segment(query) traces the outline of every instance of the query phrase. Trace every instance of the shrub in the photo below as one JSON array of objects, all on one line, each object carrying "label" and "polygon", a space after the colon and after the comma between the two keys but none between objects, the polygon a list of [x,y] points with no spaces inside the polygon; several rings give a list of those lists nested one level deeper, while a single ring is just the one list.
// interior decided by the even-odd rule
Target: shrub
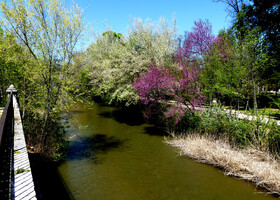
[{"label": "shrub", "polygon": [[49,160],[56,161],[62,159],[65,154],[65,150],[67,146],[68,142],[66,140],[64,126],[63,126],[61,118],[53,116],[48,120],[46,125],[44,122],[43,116],[38,113],[34,113],[29,111],[25,113],[25,117],[23,121],[24,130],[27,144],[30,147],[34,147],[34,153],[39,153],[45,158]]},{"label": "shrub", "polygon": [[196,112],[192,113],[190,112],[185,112],[178,123],[174,123],[176,122],[176,116],[171,117],[167,119],[167,126],[169,130],[169,132],[178,133],[187,133],[196,130],[199,126],[201,122],[201,116]]},{"label": "shrub", "polygon": [[280,130],[278,126],[275,121],[271,122],[264,122],[263,118],[257,118],[256,120],[240,119],[234,115],[230,115],[224,112],[223,108],[219,106],[213,106],[206,110],[202,113],[200,123],[199,121],[198,129],[201,134],[206,134],[211,135],[215,137],[220,137],[228,139],[231,145],[240,147],[253,146],[259,149],[264,151],[268,151],[275,155],[279,154],[280,150]]}]

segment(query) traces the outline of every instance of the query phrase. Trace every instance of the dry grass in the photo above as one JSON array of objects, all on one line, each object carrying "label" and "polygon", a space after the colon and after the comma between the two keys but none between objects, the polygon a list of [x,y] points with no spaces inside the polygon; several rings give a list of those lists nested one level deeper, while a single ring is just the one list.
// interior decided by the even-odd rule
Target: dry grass
[{"label": "dry grass", "polygon": [[167,143],[180,149],[180,153],[187,156],[195,159],[201,162],[217,166],[224,169],[226,174],[250,181],[261,187],[265,188],[271,192],[280,195],[280,169],[279,162],[274,159],[267,153],[252,149],[246,149],[242,150],[233,148],[226,142],[221,140],[216,140],[212,138],[199,136],[200,135],[191,135],[183,137],[177,138],[170,140],[166,140],[166,144]]}]

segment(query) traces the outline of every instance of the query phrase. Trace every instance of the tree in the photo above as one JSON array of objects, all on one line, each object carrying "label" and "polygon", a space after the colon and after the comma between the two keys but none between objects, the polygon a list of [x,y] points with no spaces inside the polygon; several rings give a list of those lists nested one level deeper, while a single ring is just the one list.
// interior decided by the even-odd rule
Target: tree
[{"label": "tree", "polygon": [[15,37],[7,32],[3,32],[5,31],[0,27],[0,80],[0,104],[4,104],[6,103],[4,98],[6,95],[6,90],[9,86],[11,83],[15,83],[17,88],[21,89],[22,90],[21,86],[23,85],[24,75],[24,65],[25,61],[26,61],[22,55],[23,53],[24,55],[24,49],[16,42]]},{"label": "tree", "polygon": [[280,86],[280,52],[279,48],[280,40],[280,35],[279,31],[280,23],[280,2],[277,0],[266,1],[260,0],[213,0],[217,2],[222,2],[227,4],[227,8],[229,12],[234,19],[232,28],[235,29],[239,42],[240,46],[246,36],[248,31],[252,31],[254,29],[258,31],[258,42],[261,49],[261,54],[266,56],[266,62],[263,62],[262,67],[262,73],[259,74],[261,78],[270,84],[270,88],[277,90]]},{"label": "tree", "polygon": [[273,85],[277,87],[273,88],[277,90],[280,86],[280,51],[279,47],[280,43],[280,35],[279,31],[280,23],[280,2],[276,0],[267,1],[255,0],[250,0],[252,3],[244,5],[242,9],[237,16],[237,19],[235,25],[238,31],[243,31],[243,33],[247,30],[251,30],[255,29],[260,33],[258,38],[262,54],[266,54],[268,61],[262,70],[263,73],[260,74],[262,78],[268,80],[272,87]]},{"label": "tree", "polygon": [[57,105],[60,96],[63,89],[63,85],[67,75],[67,70],[72,60],[76,44],[82,33],[82,10],[76,5],[74,5],[73,9],[69,10],[58,0],[51,0],[47,1],[39,0],[30,0],[26,1],[22,0],[12,0],[2,2],[0,6],[6,22],[5,28],[15,35],[19,41],[25,46],[36,61],[38,66],[37,68],[31,70],[36,70],[38,74],[36,78],[37,84],[37,88],[41,91],[40,96],[43,100],[42,104],[46,121],[47,121],[51,113]]},{"label": "tree", "polygon": [[[26,70],[28,74],[28,90],[26,94],[29,98],[24,98],[25,107],[27,104],[29,113],[25,122],[34,123],[35,130],[29,125],[31,129],[30,134],[36,135],[39,139],[38,143],[41,148],[41,154],[45,150],[51,151],[57,149],[59,144],[53,143],[53,138],[58,138],[61,132],[61,127],[58,123],[57,117],[59,112],[67,100],[70,79],[69,66],[71,65],[76,46],[82,34],[83,23],[82,22],[82,11],[75,3],[72,9],[68,9],[60,0],[5,0],[0,3],[1,9],[5,23],[5,29],[12,33],[19,44],[28,51],[30,56],[28,61],[28,65]],[[47,143],[52,147],[49,149],[46,145]]]},{"label": "tree", "polygon": [[107,36],[112,40],[119,40],[123,38],[123,35],[121,33],[117,33],[113,31],[107,31],[103,33],[102,32],[102,36],[106,37]]},{"label": "tree", "polygon": [[150,65],[149,71],[137,79],[135,81],[133,85],[137,92],[140,98],[140,100],[144,105],[148,106],[148,110],[145,115],[149,118],[153,114],[157,114],[160,112],[159,107],[164,111],[167,118],[174,117],[175,119],[175,124],[177,124],[186,112],[194,112],[196,106],[200,106],[203,102],[204,97],[201,94],[197,88],[196,82],[199,70],[195,69],[189,69],[185,68],[181,69],[173,69],[173,71],[167,68],[161,67],[154,65]]},{"label": "tree", "polygon": [[247,69],[239,60],[238,54],[237,47],[234,40],[229,32],[223,31],[219,35],[215,40],[212,45],[211,49],[205,57],[206,61],[201,73],[200,80],[202,84],[202,90],[205,95],[211,100],[214,98],[220,99],[229,98],[230,106],[232,103],[237,101],[238,105],[240,100],[248,98],[247,92],[244,91],[247,78]]},{"label": "tree", "polygon": [[215,38],[214,34],[212,32],[212,26],[209,20],[203,20],[199,19],[199,20],[194,22],[194,26],[192,28],[192,32],[190,32],[186,34],[186,38],[183,43],[183,46],[177,50],[175,57],[178,63],[179,62],[182,66],[186,61],[191,62],[198,62],[199,65],[203,64],[203,56],[209,51],[212,44]]},{"label": "tree", "polygon": [[240,12],[242,8],[243,5],[245,4],[246,0],[214,0],[214,2],[222,2],[228,5],[228,8],[226,10],[229,14],[230,15],[234,17],[236,16],[236,14]]},{"label": "tree", "polygon": [[93,95],[102,97],[102,98],[110,103],[114,103],[123,106],[128,106],[138,104],[139,98],[133,86],[133,82],[139,77],[141,73],[148,71],[150,62],[153,62],[158,64],[170,62],[173,58],[175,50],[178,47],[177,42],[177,36],[175,24],[170,25],[167,21],[163,19],[155,27],[148,19],[145,23],[140,19],[134,19],[131,25],[128,37],[124,37],[120,39],[114,39],[116,34],[112,31],[106,32],[98,37],[95,43],[91,44],[87,51],[90,61],[88,66],[89,70],[92,70],[92,82],[93,86],[92,91]]}]

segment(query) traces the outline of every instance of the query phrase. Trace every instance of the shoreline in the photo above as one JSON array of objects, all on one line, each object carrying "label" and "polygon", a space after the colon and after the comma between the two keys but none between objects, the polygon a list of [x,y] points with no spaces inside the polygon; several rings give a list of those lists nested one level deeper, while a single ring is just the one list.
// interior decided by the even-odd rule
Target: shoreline
[{"label": "shoreline", "polygon": [[178,137],[175,137],[171,139],[166,139],[165,143],[175,147],[179,150],[180,155],[186,156],[191,158],[199,162],[211,165],[223,170],[225,175],[231,176],[248,181],[253,183],[257,186],[266,189],[268,194],[271,194],[279,198],[280,196],[280,163],[270,156],[268,153],[253,149],[245,148],[247,149],[238,149],[230,146],[225,140],[215,139],[210,137],[202,136],[195,134],[190,134],[190,135]]}]

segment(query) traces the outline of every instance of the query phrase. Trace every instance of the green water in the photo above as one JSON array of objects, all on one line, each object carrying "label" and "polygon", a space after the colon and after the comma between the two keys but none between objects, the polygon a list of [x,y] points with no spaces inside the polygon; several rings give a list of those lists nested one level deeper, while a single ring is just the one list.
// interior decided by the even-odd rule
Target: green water
[{"label": "green water", "polygon": [[132,113],[126,112],[110,107],[95,104],[91,106],[80,105],[75,107],[69,114],[70,128],[67,129],[67,134],[71,137],[68,156],[58,169],[60,174],[72,197],[77,200],[194,200],[218,200],[222,199],[231,200],[241,200],[277,199],[269,195],[265,195],[253,185],[247,182],[230,177],[224,176],[222,172],[214,167],[199,163],[185,157],[178,155],[177,149],[163,143],[164,137],[168,135],[161,129],[148,124],[143,123],[140,117],[136,116]]}]

